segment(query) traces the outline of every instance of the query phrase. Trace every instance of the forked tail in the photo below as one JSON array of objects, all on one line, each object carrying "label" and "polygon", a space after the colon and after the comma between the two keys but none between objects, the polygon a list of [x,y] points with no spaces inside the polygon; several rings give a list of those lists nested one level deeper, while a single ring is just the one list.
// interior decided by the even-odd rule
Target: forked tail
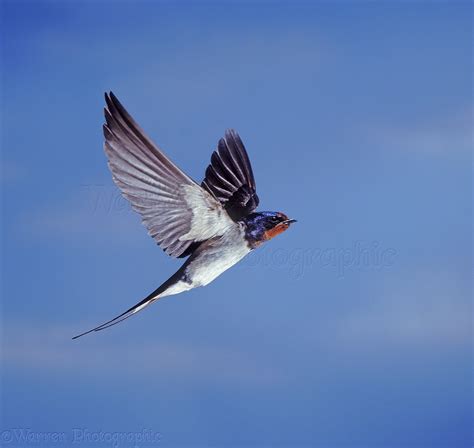
[{"label": "forked tail", "polygon": [[181,279],[182,271],[185,266],[183,265],[177,272],[159,287],[144,299],[126,311],[114,318],[92,329],[73,337],[72,339],[76,339],[92,332],[100,331],[106,329],[119,323],[137,313],[145,308],[149,305],[163,296],[167,289]]}]

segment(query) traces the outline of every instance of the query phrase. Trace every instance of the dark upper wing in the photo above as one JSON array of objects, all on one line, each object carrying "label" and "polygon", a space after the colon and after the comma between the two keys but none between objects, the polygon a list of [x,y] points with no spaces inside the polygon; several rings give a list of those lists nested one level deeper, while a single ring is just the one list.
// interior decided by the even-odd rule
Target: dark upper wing
[{"label": "dark upper wing", "polygon": [[212,153],[211,162],[206,171],[205,178],[202,183],[202,187],[215,196],[220,202],[233,220],[237,220],[245,216],[255,210],[259,203],[259,199],[256,193],[256,187],[251,165],[245,148],[238,134],[231,129],[226,131],[225,137],[219,140],[217,150]]},{"label": "dark upper wing", "polygon": [[134,210],[140,213],[143,222],[151,235],[166,253],[177,257],[185,253],[191,244],[222,234],[233,223],[218,201],[196,183],[172,162],[146,135],[113,94],[105,94],[107,106],[104,111],[106,120],[103,128],[105,139],[104,149],[108,158],[114,181],[131,204]]}]

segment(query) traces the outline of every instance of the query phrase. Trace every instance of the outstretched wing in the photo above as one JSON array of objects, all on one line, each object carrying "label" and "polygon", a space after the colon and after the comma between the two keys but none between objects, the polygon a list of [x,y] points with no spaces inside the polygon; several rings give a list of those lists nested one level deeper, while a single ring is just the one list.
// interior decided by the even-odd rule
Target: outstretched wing
[{"label": "outstretched wing", "polygon": [[224,207],[229,216],[235,221],[245,216],[255,210],[259,203],[259,199],[256,193],[256,188],[255,181],[251,165],[245,148],[238,134],[232,129],[226,131],[225,137],[219,140],[217,150],[212,153],[211,162],[206,171],[205,178],[202,183],[202,187],[215,196]]},{"label": "outstretched wing", "polygon": [[233,223],[218,201],[207,191],[202,188],[174,164],[149,138],[124,108],[112,92],[105,94],[107,106],[104,110],[106,122],[103,127],[105,139],[104,147],[115,182],[134,209],[141,215],[143,223],[150,234],[167,254],[177,257],[182,256],[191,244],[220,235]]}]

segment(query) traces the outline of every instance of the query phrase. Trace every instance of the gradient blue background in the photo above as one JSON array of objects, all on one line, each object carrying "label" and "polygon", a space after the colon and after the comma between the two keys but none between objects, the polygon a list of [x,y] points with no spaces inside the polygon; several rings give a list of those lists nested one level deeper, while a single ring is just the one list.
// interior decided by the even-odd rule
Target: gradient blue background
[{"label": "gradient blue background", "polygon": [[[445,2],[230,3],[179,2],[2,2],[2,228],[2,431],[25,427],[36,433],[64,431],[71,446],[72,431],[80,427],[89,433],[150,430],[161,434],[160,446],[468,447],[472,445],[471,285],[472,273],[472,3]],[[118,314],[154,289],[180,266],[155,245],[113,185],[102,149],[103,92],[111,89],[169,156],[194,178],[200,181],[216,143],[228,126],[239,130],[253,163],[263,210],[282,210],[300,222],[207,287],[162,301],[114,329],[72,342],[70,337]],[[357,259],[358,246],[374,255],[367,263]],[[74,446],[114,446],[89,442]],[[377,254],[391,254],[382,264]],[[22,445],[17,439],[5,446]]]}]

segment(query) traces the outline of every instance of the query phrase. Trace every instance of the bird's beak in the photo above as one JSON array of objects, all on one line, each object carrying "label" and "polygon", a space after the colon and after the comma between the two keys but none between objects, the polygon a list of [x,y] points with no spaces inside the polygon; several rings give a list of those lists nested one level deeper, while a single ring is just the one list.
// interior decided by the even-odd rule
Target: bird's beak
[{"label": "bird's beak", "polygon": [[282,224],[289,224],[297,222],[297,220],[295,219],[289,219],[284,221],[283,220]]}]

